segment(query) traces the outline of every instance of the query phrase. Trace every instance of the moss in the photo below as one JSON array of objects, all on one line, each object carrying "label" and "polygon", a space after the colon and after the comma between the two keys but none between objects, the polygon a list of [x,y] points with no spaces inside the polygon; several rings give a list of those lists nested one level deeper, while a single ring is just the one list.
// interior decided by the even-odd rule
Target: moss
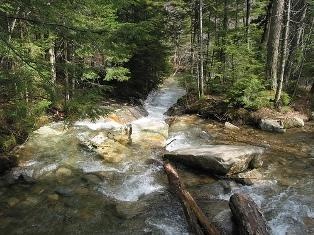
[{"label": "moss", "polygon": [[4,136],[0,138],[0,152],[7,152],[14,148],[16,145],[17,144],[16,139],[14,135],[10,135],[8,136]]}]

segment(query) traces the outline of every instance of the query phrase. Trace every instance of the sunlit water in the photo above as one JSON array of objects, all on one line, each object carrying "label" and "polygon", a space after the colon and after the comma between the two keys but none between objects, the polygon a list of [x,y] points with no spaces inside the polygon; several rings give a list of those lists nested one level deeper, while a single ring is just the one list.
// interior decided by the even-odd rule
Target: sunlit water
[{"label": "sunlit water", "polygon": [[[94,153],[81,147],[79,141],[89,136],[96,136],[93,141],[101,141],[101,131],[122,127],[120,123],[101,119],[94,122],[83,120],[76,122],[74,126],[66,128],[62,123],[53,123],[36,130],[26,144],[18,151],[22,166],[12,171],[13,177],[17,177],[22,173],[36,179],[36,184],[17,183],[8,185],[4,179],[0,180],[0,230],[0,234],[186,234],[188,230],[182,209],[177,200],[167,191],[167,180],[161,167],[151,163],[150,159],[160,159],[159,146],[148,144],[147,133],[156,133],[168,139],[162,144],[167,146],[167,151],[198,144],[214,143],[215,134],[205,131],[205,124],[198,119],[168,128],[165,113],[185,92],[173,81],[167,81],[163,87],[149,95],[144,105],[149,115],[132,122],[133,130],[132,137],[133,143],[130,147],[130,154],[120,163],[105,163]],[[313,160],[283,154],[269,152],[263,170],[264,180],[253,186],[243,186],[232,182],[229,192],[209,192],[218,199],[229,200],[232,193],[239,191],[247,192],[262,209],[274,235],[292,234],[314,234],[314,177]],[[289,141],[304,141],[313,146],[313,135],[293,135]],[[189,175],[183,179],[198,184],[199,178]],[[63,167],[71,170],[60,176],[56,172]],[[190,187],[191,193],[196,192]],[[270,138],[276,138],[270,134]]]}]

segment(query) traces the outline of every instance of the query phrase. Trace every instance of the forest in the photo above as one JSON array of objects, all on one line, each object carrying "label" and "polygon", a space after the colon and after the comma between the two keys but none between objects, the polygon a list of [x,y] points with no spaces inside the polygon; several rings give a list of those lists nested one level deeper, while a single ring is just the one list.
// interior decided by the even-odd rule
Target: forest
[{"label": "forest", "polygon": [[[279,186],[272,191],[287,194],[291,200],[290,187],[301,184],[296,193],[303,201],[293,200],[307,208],[309,200],[306,188],[313,174],[314,142],[313,137],[314,103],[314,47],[313,42],[314,4],[311,0],[9,0],[1,0],[0,5],[0,188],[0,207],[7,208],[0,215],[0,231],[14,234],[16,224],[27,234],[52,232],[68,233],[117,234],[138,234],[144,231],[166,234],[220,234],[218,225],[209,224],[189,193],[185,189],[183,181],[203,210],[204,181],[214,188],[213,183],[235,181],[250,185],[247,180],[259,178],[254,170],[253,176],[242,175],[255,164],[260,155],[272,155],[266,161],[269,171],[264,168],[260,174],[270,180],[277,179]],[[269,227],[273,234],[283,234],[282,225],[299,235],[313,232],[313,207],[309,209],[291,223],[286,214],[275,217],[273,209],[257,203],[266,216],[260,218],[258,212],[248,215],[241,211],[242,200],[250,206],[257,207],[251,199],[234,193],[230,200],[231,211],[251,223],[263,234],[269,234]],[[249,152],[251,162],[245,162],[245,166],[215,166],[213,170],[204,165],[213,162],[185,160],[179,156],[198,156],[203,151],[207,153],[213,151],[222,158],[232,156],[244,160],[243,152]],[[183,207],[187,222],[171,197],[165,192],[155,196],[166,184],[159,178],[160,164],[164,168],[170,184]],[[46,226],[54,220],[47,215],[42,223],[38,222],[47,209],[62,224],[60,228]],[[170,160],[202,172],[191,176],[179,167],[167,165]],[[260,194],[268,200],[282,200],[254,188],[250,195],[255,200]],[[23,226],[14,218],[27,217],[35,204],[40,208]],[[244,222],[239,234],[252,234]],[[7,174],[12,167],[19,169],[18,173]],[[163,220],[169,215],[177,219],[171,222]],[[206,216],[214,220],[214,215],[204,209]],[[156,204],[161,207],[159,212],[149,207]],[[69,200],[74,197],[79,203],[74,206]],[[43,188],[39,197],[34,187]],[[292,178],[306,181],[292,184]],[[213,171],[206,178],[202,171]],[[75,222],[69,226],[67,215]],[[147,159],[153,160],[151,166],[146,166]],[[288,170],[283,173],[280,165],[286,166]],[[26,175],[27,167],[32,167],[31,173]],[[213,150],[208,150],[208,144],[215,146]],[[164,164],[158,157],[163,154]],[[94,160],[87,162],[84,156]],[[100,217],[109,220],[99,222]],[[76,185],[80,191],[69,186]],[[163,208],[161,204],[175,209]],[[226,234],[235,234],[227,229]],[[27,226],[36,223],[33,228]]]},{"label": "forest", "polygon": [[1,92],[0,116],[1,128],[1,152],[9,149],[16,142],[21,143],[30,131],[35,127],[39,117],[45,113],[61,115],[69,119],[86,116],[98,116],[97,104],[102,100],[111,97],[135,101],[144,97],[171,73],[184,74],[185,85],[201,97],[207,94],[222,94],[227,97],[229,104],[250,109],[257,109],[267,106],[287,106],[299,95],[303,95],[313,82],[313,32],[313,2],[304,0],[292,1],[287,4],[283,1],[229,1],[109,1],[86,0],[82,1],[1,1],[1,64],[0,84]]}]

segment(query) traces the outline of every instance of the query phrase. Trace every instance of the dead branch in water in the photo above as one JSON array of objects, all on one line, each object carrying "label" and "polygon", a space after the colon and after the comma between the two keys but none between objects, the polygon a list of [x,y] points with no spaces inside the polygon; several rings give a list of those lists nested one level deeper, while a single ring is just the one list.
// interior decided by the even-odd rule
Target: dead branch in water
[{"label": "dead branch in water", "polygon": [[171,189],[176,195],[179,198],[182,205],[188,222],[193,233],[199,235],[204,235],[202,234],[211,235],[216,235],[220,234],[216,227],[210,223],[209,223],[208,219],[203,212],[199,207],[189,192],[185,188],[178,174],[174,168],[170,163],[165,163],[164,168],[168,178],[169,184]]}]

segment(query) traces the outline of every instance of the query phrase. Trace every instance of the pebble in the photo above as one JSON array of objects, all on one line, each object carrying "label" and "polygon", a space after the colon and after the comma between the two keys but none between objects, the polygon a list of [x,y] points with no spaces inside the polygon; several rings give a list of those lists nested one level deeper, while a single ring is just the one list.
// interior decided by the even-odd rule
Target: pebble
[{"label": "pebble", "polygon": [[59,200],[59,195],[57,194],[52,194],[48,195],[48,200],[52,201],[56,201]]}]

